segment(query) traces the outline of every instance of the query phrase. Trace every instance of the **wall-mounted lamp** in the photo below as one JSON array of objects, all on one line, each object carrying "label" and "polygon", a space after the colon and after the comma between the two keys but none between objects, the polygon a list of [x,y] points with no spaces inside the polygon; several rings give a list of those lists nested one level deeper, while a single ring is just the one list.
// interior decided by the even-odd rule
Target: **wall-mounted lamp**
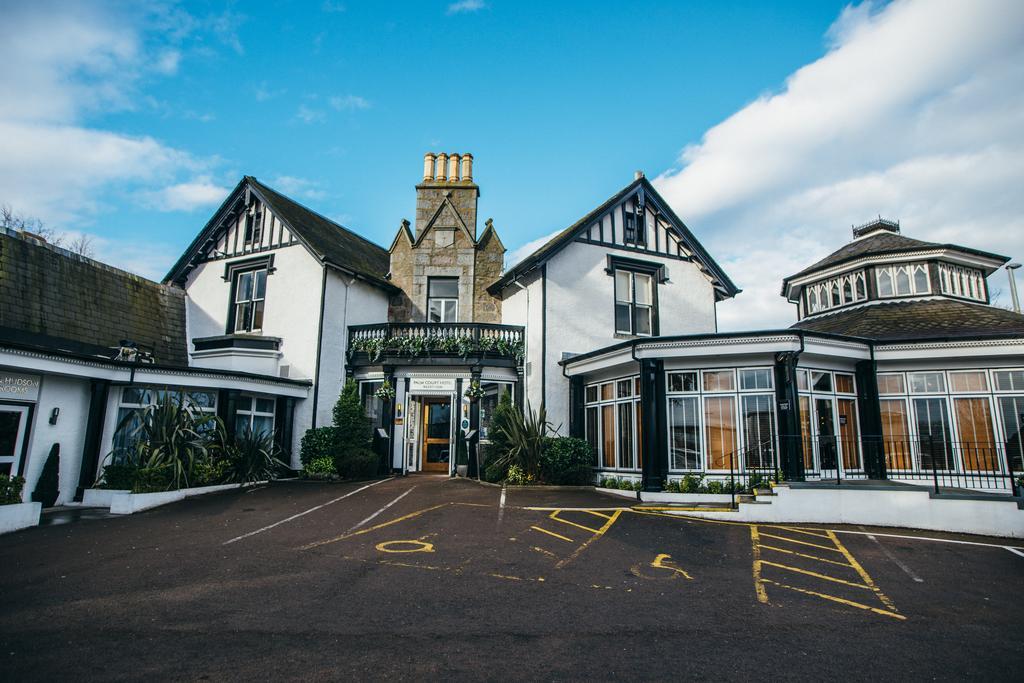
[{"label": "wall-mounted lamp", "polygon": [[49,419],[49,425],[56,425],[57,423],[60,412],[60,407],[54,407],[51,412]]}]

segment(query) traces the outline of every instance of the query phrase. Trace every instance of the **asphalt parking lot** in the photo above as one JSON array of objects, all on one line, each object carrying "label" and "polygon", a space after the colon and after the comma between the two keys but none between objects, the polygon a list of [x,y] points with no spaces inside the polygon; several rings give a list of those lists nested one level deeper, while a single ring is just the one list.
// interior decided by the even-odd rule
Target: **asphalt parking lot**
[{"label": "asphalt parking lot", "polygon": [[[591,492],[495,488],[419,475],[373,483],[325,484],[294,482],[197,498],[129,517],[96,519],[27,530],[0,538],[0,669],[3,680],[293,680],[453,678],[489,679],[743,679],[898,678],[1020,680],[1024,661],[1024,552],[1008,550],[1009,541],[888,529],[732,524],[677,518],[659,510],[622,509],[623,501]],[[898,535],[926,535],[958,542],[915,541]]]}]

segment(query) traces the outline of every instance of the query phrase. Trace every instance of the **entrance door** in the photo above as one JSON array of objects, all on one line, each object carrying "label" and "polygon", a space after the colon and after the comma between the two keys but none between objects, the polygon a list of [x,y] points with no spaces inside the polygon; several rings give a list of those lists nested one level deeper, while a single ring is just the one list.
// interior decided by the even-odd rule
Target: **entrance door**
[{"label": "entrance door", "polygon": [[833,398],[814,398],[820,473],[822,478],[835,477],[838,465],[838,446],[835,427]]},{"label": "entrance door", "polygon": [[422,470],[448,473],[450,468],[451,452],[451,403],[449,398],[424,399],[423,406],[422,457]]},{"label": "entrance door", "polygon": [[15,477],[18,473],[20,460],[26,432],[28,408],[23,406],[0,405],[0,473]]}]

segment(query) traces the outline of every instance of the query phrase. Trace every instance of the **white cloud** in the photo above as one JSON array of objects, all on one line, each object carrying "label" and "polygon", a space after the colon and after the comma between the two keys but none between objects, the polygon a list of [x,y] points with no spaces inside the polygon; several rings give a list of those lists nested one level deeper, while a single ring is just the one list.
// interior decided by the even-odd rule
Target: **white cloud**
[{"label": "white cloud", "polygon": [[21,213],[38,217],[55,229],[76,230],[91,225],[101,213],[112,210],[118,201],[151,201],[166,189],[167,199],[187,207],[185,190],[217,163],[215,158],[203,159],[144,135],[130,135],[89,125],[90,116],[134,108],[137,102],[147,102],[136,90],[145,77],[164,75],[177,69],[181,51],[167,40],[179,40],[187,33],[188,17],[177,10],[159,7],[136,11],[133,5],[118,5],[117,13],[103,5],[88,2],[11,2],[4,5],[4,39],[0,44],[0,91],[5,95],[0,101],[0,201],[8,202]]},{"label": "white cloud", "polygon": [[449,5],[447,9],[446,13],[450,15],[454,14],[475,12],[485,8],[487,4],[481,0],[460,0]]},{"label": "white cloud", "polygon": [[147,192],[145,196],[153,207],[163,211],[192,211],[196,209],[217,205],[225,199],[230,189],[213,182],[209,176],[200,176],[194,180],[174,184],[155,191]]},{"label": "white cloud", "polygon": [[321,6],[323,11],[326,13],[342,13],[346,11],[346,6],[342,3],[331,0],[324,0]]},{"label": "white cloud", "polygon": [[266,101],[277,97],[286,93],[286,89],[277,89],[277,90],[270,88],[266,81],[262,81],[256,88],[254,92],[255,97],[258,102]]},{"label": "white cloud", "polygon": [[868,3],[845,9],[826,36],[830,49],[823,57],[791,74],[780,93],[762,96],[706,132],[700,143],[684,148],[679,167],[662,174],[654,183],[745,292],[720,308],[721,329],[786,326],[796,318],[792,306],[778,295],[781,280],[848,242],[850,225],[881,215],[899,219],[906,235],[928,240],[957,243],[1024,257],[1024,137],[1024,5],[1010,0],[986,0],[967,4],[953,0],[904,0],[879,8]]},{"label": "white cloud", "polygon": [[516,265],[525,258],[562,232],[561,229],[529,242],[507,253],[504,260],[506,270]]},{"label": "white cloud", "polygon": [[325,118],[325,113],[321,110],[312,108],[304,104],[300,104],[297,111],[296,110],[295,118],[304,123],[311,124],[309,123],[322,122]]},{"label": "white cloud", "polygon": [[342,96],[333,96],[328,99],[329,105],[336,110],[341,111],[347,110],[366,109],[370,107],[370,103],[363,97],[355,95],[346,95]]}]

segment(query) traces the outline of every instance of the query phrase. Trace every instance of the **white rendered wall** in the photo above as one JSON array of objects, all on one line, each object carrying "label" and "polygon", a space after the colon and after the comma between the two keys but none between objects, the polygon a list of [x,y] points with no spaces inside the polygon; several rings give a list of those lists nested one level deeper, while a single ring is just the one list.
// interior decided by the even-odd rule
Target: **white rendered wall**
[{"label": "white rendered wall", "polygon": [[[282,339],[280,365],[289,367],[288,378],[313,378],[316,362],[316,349],[323,267],[300,244],[262,253],[274,255],[274,272],[268,275],[263,329],[261,333],[266,336],[276,336]],[[236,260],[252,258],[247,255],[236,259],[206,262],[198,265],[190,274],[186,283],[187,331],[190,350],[192,338],[225,335],[230,302],[231,283],[223,279],[225,266]]]},{"label": "white rendered wall", "polygon": [[[45,375],[41,382],[39,399],[36,405],[29,441],[29,448],[24,470],[26,482],[23,499],[29,502],[53,443],[60,443],[59,494],[57,506],[72,501],[78,485],[90,399],[90,380],[54,375]],[[49,425],[49,418],[54,408],[60,408],[60,413],[56,425]]]},{"label": "white rendered wall", "polygon": [[[546,405],[549,419],[555,425],[563,425],[563,433],[568,428],[569,381],[563,377],[559,363],[564,353],[583,353],[633,338],[614,334],[614,277],[606,272],[608,253],[625,256],[633,255],[594,245],[573,242],[547,262],[547,354],[544,360],[547,370],[547,388]],[[710,282],[694,263],[646,253],[634,256],[639,259],[663,264],[668,272],[668,281],[657,285],[659,328],[660,336],[711,333],[715,332],[715,301],[713,288]],[[540,302],[539,294],[531,303]]]},{"label": "white rendered wall", "polygon": [[506,298],[502,302],[502,323],[508,325],[518,325],[526,327],[526,349],[524,375],[525,384],[524,391],[525,400],[533,407],[538,407],[543,401],[541,394],[541,382],[543,313],[542,280],[538,270],[522,280],[525,290],[513,285],[505,291]]}]

